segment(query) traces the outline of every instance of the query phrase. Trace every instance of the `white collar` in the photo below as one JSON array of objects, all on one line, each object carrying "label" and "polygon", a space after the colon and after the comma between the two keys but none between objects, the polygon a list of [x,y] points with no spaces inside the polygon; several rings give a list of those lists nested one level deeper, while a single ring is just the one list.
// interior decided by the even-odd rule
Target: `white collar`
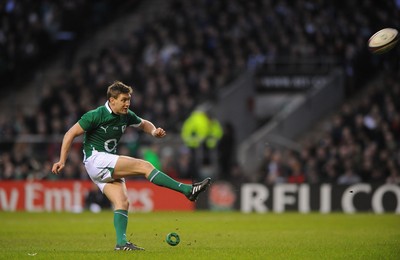
[{"label": "white collar", "polygon": [[108,110],[110,114],[113,113],[112,109],[110,108],[109,101],[106,101],[105,106],[107,110]]}]

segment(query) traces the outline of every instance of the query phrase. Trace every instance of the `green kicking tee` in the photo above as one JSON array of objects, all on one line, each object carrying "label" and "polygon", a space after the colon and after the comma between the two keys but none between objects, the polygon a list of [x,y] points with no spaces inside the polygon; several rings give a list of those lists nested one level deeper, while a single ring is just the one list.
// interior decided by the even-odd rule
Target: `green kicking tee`
[{"label": "green kicking tee", "polygon": [[107,101],[104,105],[99,107],[84,114],[78,122],[81,127],[85,130],[84,136],[83,151],[86,159],[91,156],[93,151],[105,152],[115,154],[117,153],[117,145],[122,135],[125,131],[127,126],[132,126],[136,127],[140,125],[143,120],[132,111],[130,109],[126,115],[118,115],[113,113]]}]

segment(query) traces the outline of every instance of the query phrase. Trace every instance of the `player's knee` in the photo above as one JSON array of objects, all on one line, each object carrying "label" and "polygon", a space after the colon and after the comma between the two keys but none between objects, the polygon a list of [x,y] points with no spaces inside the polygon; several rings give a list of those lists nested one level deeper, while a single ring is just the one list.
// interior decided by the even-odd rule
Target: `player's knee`
[{"label": "player's knee", "polygon": [[155,168],[152,163],[145,161],[144,164],[146,170],[145,171],[146,173],[151,171]]},{"label": "player's knee", "polygon": [[121,209],[128,210],[129,208],[129,203],[130,205],[128,198],[126,197],[124,197],[115,202],[114,208],[115,207],[117,209]]},{"label": "player's knee", "polygon": [[128,199],[127,199],[123,201],[123,206],[127,211],[129,208],[129,204],[130,204]]},{"label": "player's knee", "polygon": [[150,162],[147,162],[146,168],[149,170],[151,170],[155,169],[154,165]]}]

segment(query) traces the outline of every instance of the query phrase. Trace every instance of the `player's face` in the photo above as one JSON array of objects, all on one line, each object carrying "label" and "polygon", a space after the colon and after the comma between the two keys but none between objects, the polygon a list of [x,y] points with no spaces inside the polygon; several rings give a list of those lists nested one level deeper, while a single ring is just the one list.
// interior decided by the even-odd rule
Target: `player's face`
[{"label": "player's face", "polygon": [[128,113],[128,110],[130,105],[131,95],[129,94],[120,94],[117,99],[113,98],[110,98],[110,105],[114,113],[119,115],[123,115]]}]

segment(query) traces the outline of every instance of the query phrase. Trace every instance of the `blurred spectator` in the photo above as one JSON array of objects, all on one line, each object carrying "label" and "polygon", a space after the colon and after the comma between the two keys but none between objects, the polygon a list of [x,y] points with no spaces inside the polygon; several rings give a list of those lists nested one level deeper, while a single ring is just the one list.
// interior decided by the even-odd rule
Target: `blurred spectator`
[{"label": "blurred spectator", "polygon": [[300,162],[294,157],[291,157],[288,162],[290,175],[288,176],[287,181],[289,183],[296,183],[300,184],[305,182],[305,176],[302,169]]},{"label": "blurred spectator", "polygon": [[350,185],[355,184],[361,182],[361,178],[354,172],[354,168],[350,160],[346,160],[345,162],[344,169],[343,168],[344,173],[338,178],[338,182],[337,183],[341,185]]},{"label": "blurred spectator", "polygon": [[[261,182],[266,183],[264,184],[270,185],[287,182],[288,171],[288,167],[287,166],[283,161],[282,155],[282,151],[278,150],[272,150],[271,153],[266,153],[267,159],[266,163],[264,164],[263,169],[261,175]],[[269,150],[269,148],[266,149]]]},{"label": "blurred spectator", "polygon": [[201,172],[202,178],[212,175],[215,176],[217,171],[216,166],[217,157],[216,152],[218,143],[223,135],[223,130],[218,120],[210,114],[212,112],[205,112],[201,110],[195,110],[190,115],[183,123],[181,132],[181,136],[185,145],[189,148],[192,154],[191,156],[193,168],[198,167]]}]

